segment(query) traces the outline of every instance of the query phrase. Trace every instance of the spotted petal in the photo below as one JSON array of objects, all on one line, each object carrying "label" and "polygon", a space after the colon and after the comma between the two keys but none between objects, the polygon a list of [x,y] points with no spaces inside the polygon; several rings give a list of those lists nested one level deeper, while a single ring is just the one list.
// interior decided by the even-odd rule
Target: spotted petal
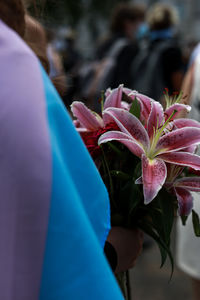
[{"label": "spotted petal", "polygon": [[71,108],[73,115],[77,118],[81,125],[81,126],[85,128],[89,131],[93,131],[103,127],[104,126],[102,118],[98,115],[99,114],[94,113],[86,107],[84,103],[78,101],[74,101],[71,106]]},{"label": "spotted petal", "polygon": [[143,153],[142,158],[142,175],[143,183],[144,203],[146,204],[150,203],[156,196],[163,185],[166,179],[167,173],[167,169],[165,164],[163,160],[157,159],[149,160]]},{"label": "spotted petal", "polygon": [[184,127],[186,128],[181,128],[174,131],[168,133],[161,137],[157,145],[157,150],[161,153],[175,151],[185,148],[189,146],[196,145],[200,143],[200,128],[188,127]]},{"label": "spotted petal", "polygon": [[123,88],[123,87],[122,83],[119,87],[113,90],[108,90],[107,93],[108,96],[107,97],[104,104],[104,110],[109,107],[112,107],[121,108],[121,104]]},{"label": "spotted petal", "polygon": [[148,148],[149,146],[149,138],[147,133],[145,129],[139,120],[133,115],[127,111],[122,109],[114,108],[110,108],[106,110],[105,110],[103,114],[103,115],[107,115],[111,117],[113,121],[117,124],[121,131],[133,137],[135,141],[136,142],[143,146],[143,148]]},{"label": "spotted petal", "polygon": [[154,100],[145,95],[141,94],[136,91],[133,90],[129,95],[129,97],[131,97],[134,101],[135,97],[141,102],[142,102],[143,108],[142,112],[141,112],[144,118],[147,120],[151,111],[151,104],[153,100],[154,102]]},{"label": "spotted petal", "polygon": [[175,112],[172,118],[170,119],[173,120],[177,117],[180,112],[185,111],[190,112],[191,108],[191,106],[183,104],[176,103],[172,105],[167,109],[165,111],[165,116],[166,120],[171,116],[174,111],[175,111]]},{"label": "spotted petal", "polygon": [[190,119],[185,118],[183,119],[177,119],[173,121],[174,125],[178,128],[189,127],[195,127],[200,128],[200,123],[198,121]]},{"label": "spotted petal", "polygon": [[176,164],[182,166],[187,166],[192,168],[196,170],[200,170],[200,156],[199,156],[195,154],[185,152],[181,152],[177,151],[179,152],[175,152],[165,153],[157,156],[162,159],[166,162]]},{"label": "spotted petal", "polygon": [[133,153],[137,156],[140,157],[144,152],[143,148],[134,140],[131,136],[119,131],[110,131],[105,133],[99,138],[98,143],[99,145],[103,143],[106,143],[110,141],[118,141],[123,144]]},{"label": "spotted petal", "polygon": [[188,216],[190,213],[193,207],[193,198],[190,192],[183,188],[177,187],[175,190],[178,202],[178,212],[180,216]]}]

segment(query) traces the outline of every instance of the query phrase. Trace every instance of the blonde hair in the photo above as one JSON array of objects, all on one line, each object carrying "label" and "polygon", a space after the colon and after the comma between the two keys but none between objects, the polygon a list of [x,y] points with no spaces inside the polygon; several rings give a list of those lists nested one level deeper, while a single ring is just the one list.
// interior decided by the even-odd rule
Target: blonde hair
[{"label": "blonde hair", "polygon": [[147,13],[147,23],[148,23],[151,30],[160,30],[169,28],[178,24],[179,20],[178,12],[177,11],[175,7],[171,5],[163,3],[157,3],[151,7]]}]

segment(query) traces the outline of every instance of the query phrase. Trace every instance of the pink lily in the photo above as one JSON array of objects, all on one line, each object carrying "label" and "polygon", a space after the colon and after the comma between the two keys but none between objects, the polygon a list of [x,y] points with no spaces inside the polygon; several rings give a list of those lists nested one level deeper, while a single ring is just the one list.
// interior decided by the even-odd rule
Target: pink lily
[{"label": "pink lily", "polygon": [[179,128],[172,131],[167,130],[167,126],[169,125],[169,120],[165,123],[164,113],[161,105],[157,102],[153,101],[151,104],[151,111],[147,123],[147,130],[137,118],[129,112],[119,108],[109,108],[104,111],[104,115],[108,115],[117,125],[121,131],[111,131],[103,134],[99,139],[99,145],[106,142],[115,140],[120,142],[126,146],[132,153],[141,158],[142,162],[142,176],[144,199],[145,204],[147,204],[153,200],[165,182],[167,174],[166,162],[176,164],[183,166],[189,166],[196,170],[200,170],[200,157],[194,154],[185,151],[186,148],[200,143],[200,128],[190,127]]}]

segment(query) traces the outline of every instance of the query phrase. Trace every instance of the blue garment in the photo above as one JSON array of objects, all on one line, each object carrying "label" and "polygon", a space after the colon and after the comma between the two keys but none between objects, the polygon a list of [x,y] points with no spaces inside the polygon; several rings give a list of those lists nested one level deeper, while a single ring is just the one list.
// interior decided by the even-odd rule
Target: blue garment
[{"label": "blue garment", "polygon": [[45,90],[47,104],[49,128],[52,151],[53,163],[52,194],[50,216],[43,271],[40,300],[89,299],[101,300],[106,299],[123,299],[112,273],[103,254],[103,248],[110,227],[109,212],[109,201],[107,192],[98,172],[64,108],[62,103],[44,71],[42,70],[42,74]]},{"label": "blue garment", "polygon": [[170,28],[162,30],[154,30],[150,31],[150,39],[153,40],[162,39],[166,39],[173,38],[174,34],[174,30]]}]

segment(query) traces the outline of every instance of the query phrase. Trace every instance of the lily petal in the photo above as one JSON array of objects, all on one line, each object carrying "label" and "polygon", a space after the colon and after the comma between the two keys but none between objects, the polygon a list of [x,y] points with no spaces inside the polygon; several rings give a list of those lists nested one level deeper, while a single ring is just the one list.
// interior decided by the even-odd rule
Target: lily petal
[{"label": "lily petal", "polygon": [[122,101],[121,104],[121,108],[122,108],[129,111],[130,109],[130,104],[124,101]]},{"label": "lily petal", "polygon": [[200,128],[200,124],[199,122],[195,120],[189,119],[183,118],[185,119],[177,119],[173,121],[174,125],[178,128],[189,127],[195,127]]},{"label": "lily petal", "polygon": [[122,83],[119,87],[111,91],[111,94],[109,89],[107,92],[107,94],[108,96],[105,101],[104,106],[104,110],[109,107],[114,107],[121,108],[121,104],[123,88],[123,84]]},{"label": "lily petal", "polygon": [[186,177],[179,179],[175,181],[174,186],[177,187],[181,187],[187,189],[189,191],[200,192],[200,177]]},{"label": "lily petal", "polygon": [[182,166],[187,166],[192,168],[196,170],[200,170],[200,156],[199,156],[195,154],[184,152],[177,152],[179,151],[175,152],[166,153],[156,156],[162,159],[166,162],[171,163]]},{"label": "lily petal", "polygon": [[113,108],[109,108],[102,113],[105,115],[107,115],[111,117],[121,130],[123,132],[129,135],[133,138],[134,138],[136,142],[142,145],[144,149],[149,147],[149,138],[147,133],[145,129],[139,120],[133,115],[127,111],[123,109]]},{"label": "lily petal", "polygon": [[166,120],[171,116],[174,111],[176,111],[171,119],[172,120],[173,120],[177,117],[180,112],[185,111],[190,112],[191,108],[191,106],[183,104],[176,103],[172,105],[167,109],[165,111],[165,116]]},{"label": "lily petal", "polygon": [[74,101],[71,106],[71,110],[73,114],[78,120],[80,122],[81,126],[87,129],[89,130],[87,131],[93,131],[103,127],[104,126],[103,121],[103,119],[98,115],[87,108],[84,103],[78,101]]},{"label": "lily petal", "polygon": [[161,152],[167,152],[176,151],[189,146],[196,145],[200,143],[200,128],[189,127],[185,127],[173,131],[166,134],[162,137],[160,139],[158,142],[157,146],[157,150]]},{"label": "lily petal", "polygon": [[143,153],[142,158],[142,173],[143,183],[144,203],[146,204],[150,203],[156,196],[163,185],[166,179],[167,173],[167,169],[165,164],[163,160],[157,159],[149,160]]},{"label": "lily petal", "polygon": [[137,156],[140,157],[144,152],[143,148],[129,135],[119,131],[110,131],[103,134],[102,134],[98,141],[98,144],[106,143],[110,141],[118,141],[123,144],[133,153]]},{"label": "lily petal", "polygon": [[151,111],[151,104],[153,100],[154,102],[154,100],[145,95],[141,94],[136,91],[132,91],[132,93],[128,95],[134,99],[135,99],[135,96],[141,103],[142,101],[143,107],[143,109],[141,113],[142,113],[143,117],[147,120]]},{"label": "lily petal", "polygon": [[193,198],[190,192],[183,188],[178,188],[180,187],[176,188],[175,189],[175,190],[178,202],[178,212],[180,216],[188,216],[190,213],[193,207]]},{"label": "lily petal", "polygon": [[110,88],[108,88],[105,93],[105,97],[107,98],[112,92],[112,89]]},{"label": "lily petal", "polygon": [[181,149],[181,152],[188,152],[193,154],[196,153],[198,146],[197,145],[194,145],[184,148]]},{"label": "lily petal", "polygon": [[164,114],[162,105],[158,102],[155,102],[155,101],[151,103],[152,106],[148,121],[148,132],[150,139],[152,138],[157,128],[158,128],[162,125],[164,118]]}]

